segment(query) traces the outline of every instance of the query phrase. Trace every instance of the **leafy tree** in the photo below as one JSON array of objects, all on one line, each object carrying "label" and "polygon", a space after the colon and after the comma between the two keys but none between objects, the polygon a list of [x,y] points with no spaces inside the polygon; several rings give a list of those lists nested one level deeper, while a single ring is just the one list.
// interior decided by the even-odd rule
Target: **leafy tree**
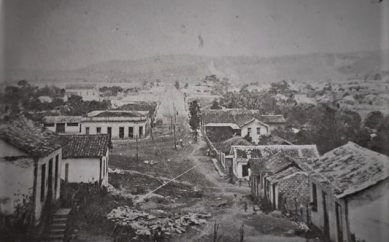
[{"label": "leafy tree", "polygon": [[222,108],[219,104],[219,103],[215,98],[210,108],[211,109],[222,109]]},{"label": "leafy tree", "polygon": [[189,109],[190,118],[189,123],[194,135],[195,141],[197,141],[198,129],[200,125],[200,107],[196,99],[195,101],[190,102]]},{"label": "leafy tree", "polygon": [[180,85],[179,81],[175,81],[175,84],[174,85],[177,90],[179,90],[180,86]]},{"label": "leafy tree", "polygon": [[374,129],[375,129],[380,125],[384,118],[384,115],[379,111],[373,111],[369,113],[368,114],[365,120],[364,125],[369,128]]}]

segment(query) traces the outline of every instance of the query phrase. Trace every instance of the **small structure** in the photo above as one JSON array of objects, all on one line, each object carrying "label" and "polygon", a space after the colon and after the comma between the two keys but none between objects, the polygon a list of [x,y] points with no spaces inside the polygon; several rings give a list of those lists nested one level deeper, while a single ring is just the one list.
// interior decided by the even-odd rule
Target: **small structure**
[{"label": "small structure", "polygon": [[310,177],[311,201],[311,219],[313,224],[324,232],[327,238],[335,242],[345,241],[349,242],[354,241],[386,241],[389,236],[389,217],[387,211],[387,203],[389,199],[389,157],[362,147],[349,141],[348,143],[326,153],[320,158],[313,161],[309,164],[314,173]]},{"label": "small structure", "polygon": [[284,213],[295,217],[302,221],[307,222],[308,218],[307,214],[310,197],[309,189],[308,174],[301,169],[299,164],[303,159],[292,158],[287,156],[281,152],[280,152],[261,162],[261,159],[251,159],[249,162],[251,172],[250,179],[251,194],[256,200],[270,204],[272,209],[276,209],[280,210]]},{"label": "small structure", "polygon": [[112,139],[125,139],[144,138],[148,134],[150,125],[150,119],[148,111],[133,111],[111,110],[104,110],[100,111],[93,111],[88,113],[87,117],[83,117],[82,123],[81,134],[109,134]]},{"label": "small structure", "polygon": [[[62,157],[62,149],[60,143],[56,134],[37,125],[24,117],[21,116],[0,125],[0,148],[1,152],[0,161],[0,174],[2,187],[0,190],[0,214],[7,216],[24,217],[25,221],[30,221],[36,225],[40,223],[43,217],[49,214],[43,212],[50,212],[51,205],[59,199],[60,193],[60,177]],[[24,214],[17,214],[22,210]]]},{"label": "small structure", "polygon": [[245,139],[239,136],[235,136],[231,138],[222,142],[214,143],[214,146],[219,153],[218,156],[218,160],[219,159],[222,165],[225,170],[226,171],[231,173],[232,165],[232,156],[228,155],[231,148],[231,146],[238,145],[251,145],[251,143]]},{"label": "small structure", "polygon": [[286,121],[282,115],[261,115],[257,110],[233,109],[223,109],[221,110],[207,110],[203,115],[203,125],[208,135],[217,137],[221,136],[229,138],[235,135],[248,138],[253,144],[258,144],[261,138],[264,137],[270,136],[272,130],[276,128],[284,125]]},{"label": "small structure", "polygon": [[61,179],[65,181],[65,183],[97,183],[102,186],[108,186],[108,172],[109,154],[110,138],[108,134],[97,134],[95,135],[67,135],[61,136],[61,138],[65,144],[63,148],[63,157]]},{"label": "small structure", "polygon": [[84,102],[85,101],[99,101],[103,99],[100,97],[100,93],[95,84],[71,84],[71,85],[67,85],[65,88],[65,100],[63,101],[67,101],[68,98],[73,95],[81,96]]},{"label": "small structure", "polygon": [[82,117],[80,116],[45,116],[43,120],[44,124],[45,127],[50,130],[57,133],[61,133],[72,134],[81,133],[82,121]]},{"label": "small structure", "polygon": [[261,137],[266,136],[270,136],[270,126],[263,122],[262,122],[255,118],[253,118],[247,122],[242,125],[241,126],[241,136],[244,137],[249,137],[249,138],[253,143],[258,144],[259,141]]},{"label": "small structure", "polygon": [[254,146],[232,146],[230,150],[230,155],[232,155],[233,171],[233,175],[237,178],[243,178],[248,179],[250,174],[250,170],[247,162],[251,159],[262,159],[260,160],[269,159],[273,155],[277,153],[281,152],[293,158],[317,158],[319,155],[316,145],[260,145]]}]

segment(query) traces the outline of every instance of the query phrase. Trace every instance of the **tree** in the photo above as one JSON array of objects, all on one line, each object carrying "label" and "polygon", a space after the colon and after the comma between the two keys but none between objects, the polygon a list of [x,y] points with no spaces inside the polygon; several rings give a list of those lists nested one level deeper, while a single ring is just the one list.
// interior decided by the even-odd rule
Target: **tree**
[{"label": "tree", "polygon": [[219,104],[219,103],[215,98],[210,108],[211,109],[222,109],[222,108]]},{"label": "tree", "polygon": [[364,125],[369,128],[373,129],[377,129],[377,128],[383,120],[384,118],[383,114],[379,111],[373,111],[369,113],[368,114],[365,120]]},{"label": "tree", "polygon": [[200,107],[197,101],[195,100],[191,102],[190,103],[189,109],[190,117],[189,123],[194,135],[195,141],[197,141],[198,129],[200,125]]},{"label": "tree", "polygon": [[174,85],[177,90],[180,88],[180,84],[179,81],[175,81],[175,84]]}]

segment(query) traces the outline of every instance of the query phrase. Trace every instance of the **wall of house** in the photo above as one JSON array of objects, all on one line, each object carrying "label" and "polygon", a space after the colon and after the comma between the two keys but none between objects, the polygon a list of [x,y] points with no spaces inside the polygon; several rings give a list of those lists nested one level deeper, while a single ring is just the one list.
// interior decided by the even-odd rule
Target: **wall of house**
[{"label": "wall of house", "polygon": [[[324,231],[324,213],[323,198],[322,194],[323,190],[326,194],[326,205],[328,216],[329,232],[329,236],[332,241],[338,242],[337,232],[338,232],[337,228],[336,213],[335,208],[336,208],[335,204],[337,201],[342,208],[341,221],[342,219],[345,229],[346,219],[346,215],[345,211],[346,205],[343,200],[338,200],[331,191],[326,188],[321,187],[319,183],[315,183],[317,188],[317,211],[311,210],[311,222],[318,228],[322,231]],[[343,234],[344,241],[348,241],[347,238],[347,232],[343,229],[344,236]],[[310,189],[312,192],[312,180],[310,180]],[[310,191],[311,201],[313,200],[312,195]]]},{"label": "wall of house", "polygon": [[[62,165],[61,179],[65,181],[65,167],[67,163],[69,165],[68,176],[68,183],[92,183],[99,182],[100,177],[102,180],[102,185],[107,187],[108,183],[108,158],[109,152],[108,150],[106,156],[99,158],[74,158],[64,159]],[[100,168],[100,159],[102,160],[101,169]]]},{"label": "wall of house", "polygon": [[[36,223],[40,222],[41,215],[46,202],[48,200],[49,180],[48,181],[49,173],[49,162],[51,158],[53,160],[52,181],[52,187],[53,195],[52,200],[53,202],[59,199],[60,195],[60,191],[61,187],[60,186],[62,158],[62,149],[58,149],[47,156],[39,159],[37,165],[37,180],[35,204],[35,215]],[[44,163],[46,167],[45,170],[44,191],[44,197],[41,201],[41,196],[42,174],[42,169],[41,169]],[[55,158],[58,154],[58,169],[57,188],[57,192],[54,194],[55,188],[54,189],[55,184]]]},{"label": "wall of house", "polygon": [[[81,123],[79,122],[77,126],[68,126],[68,123],[65,123],[65,132],[63,133],[74,134],[80,133],[80,131]],[[53,132],[56,132],[56,129],[57,123],[54,123],[54,126],[45,126],[46,128],[47,129]]]},{"label": "wall of house", "polygon": [[4,140],[0,140],[0,145],[1,157],[12,157],[23,156],[27,156],[27,154],[3,141]]},{"label": "wall of house", "polygon": [[389,237],[389,210],[388,206],[389,196],[389,178],[387,181],[379,183],[379,184],[353,196],[347,199],[348,206],[349,220],[350,233],[355,235],[356,239],[375,242],[382,241],[386,241]]},{"label": "wall of house", "polygon": [[[241,137],[246,137],[247,134],[248,136],[248,130],[250,127],[251,131],[249,135],[251,138],[252,142],[255,142],[253,143],[258,144],[259,140],[259,137],[263,136],[267,136],[270,135],[270,130],[264,125],[257,121],[254,121],[245,126],[241,128]],[[257,129],[258,127],[260,130],[260,132],[258,134]]]},{"label": "wall of house", "polygon": [[32,198],[33,189],[34,169],[34,163],[33,159],[29,158],[24,158],[19,160],[13,161],[0,161],[0,200],[0,214],[9,215],[14,213],[17,206],[23,204],[23,199],[31,197]]},{"label": "wall of house", "polygon": [[139,127],[143,127],[143,134],[141,138],[144,138],[146,133],[146,125],[147,121],[140,122],[136,122],[138,123],[128,121],[124,122],[92,122],[84,121],[82,124],[82,134],[86,134],[86,128],[89,127],[89,134],[97,134],[97,127],[101,127],[101,133],[103,134],[107,134],[108,132],[108,127],[112,127],[112,139],[119,139],[119,127],[124,127],[124,139],[129,139],[129,127],[133,127],[133,133],[134,137],[138,135],[139,135]]},{"label": "wall of house", "polygon": [[234,170],[233,168],[234,174],[235,176],[240,179],[244,178],[245,179],[249,179],[251,172],[250,168],[249,170],[248,168],[248,176],[243,176],[243,165],[247,165],[247,161],[246,163],[238,162],[239,163],[234,163]]}]

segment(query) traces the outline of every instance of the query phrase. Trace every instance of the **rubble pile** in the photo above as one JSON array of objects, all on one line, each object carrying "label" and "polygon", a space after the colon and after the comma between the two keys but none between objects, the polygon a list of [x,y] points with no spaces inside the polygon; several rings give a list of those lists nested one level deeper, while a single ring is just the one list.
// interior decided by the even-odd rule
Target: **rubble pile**
[{"label": "rubble pile", "polygon": [[191,226],[201,225],[206,223],[205,219],[210,217],[210,214],[192,213],[187,214],[174,217],[155,216],[146,212],[133,209],[127,206],[121,206],[114,209],[107,215],[107,218],[117,224],[123,226],[129,226],[136,231],[136,235],[152,235],[153,231],[160,227],[165,234],[178,233],[180,234],[186,232],[186,227]]}]

